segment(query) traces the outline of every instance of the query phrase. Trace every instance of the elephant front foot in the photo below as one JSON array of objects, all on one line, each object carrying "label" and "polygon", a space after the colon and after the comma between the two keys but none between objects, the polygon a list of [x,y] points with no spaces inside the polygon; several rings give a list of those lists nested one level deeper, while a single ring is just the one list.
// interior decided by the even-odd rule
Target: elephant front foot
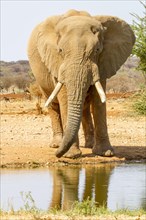
[{"label": "elephant front foot", "polygon": [[68,151],[64,156],[66,158],[74,158],[72,159],[80,157],[82,154],[82,153],[78,146],[74,145],[72,145]]},{"label": "elephant front foot", "polygon": [[100,155],[98,156],[110,157],[114,156],[114,150],[109,141],[110,140],[106,140],[105,139],[101,140],[97,140],[95,145],[94,146],[92,150],[93,154]]},{"label": "elephant front foot", "polygon": [[54,136],[50,144],[51,149],[52,148],[56,148],[60,147],[60,146],[62,142],[62,134],[58,134]]}]

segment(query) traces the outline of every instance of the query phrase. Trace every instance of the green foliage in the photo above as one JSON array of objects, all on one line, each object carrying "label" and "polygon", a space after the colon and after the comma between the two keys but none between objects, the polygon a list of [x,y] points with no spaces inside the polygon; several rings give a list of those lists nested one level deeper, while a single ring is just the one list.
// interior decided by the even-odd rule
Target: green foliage
[{"label": "green foliage", "polygon": [[[50,210],[49,210],[48,214],[50,213],[54,215],[60,216],[61,215],[67,216],[71,217],[68,219],[78,219],[75,217],[79,216],[77,217],[85,216],[83,217],[95,216],[105,216],[107,220],[108,218],[112,219],[108,216],[113,216],[116,219],[118,219],[118,216],[123,215],[127,217],[130,216],[137,216],[145,215],[146,213],[143,209],[137,210],[132,210],[132,211],[127,208],[128,209],[123,209],[115,211],[112,211],[106,208],[106,205],[100,206],[97,205],[99,204],[92,199],[91,201],[89,198],[81,202],[75,201],[72,206],[71,209],[66,211],[60,210],[57,208],[53,208]],[[128,219],[130,218],[126,218],[124,219]],[[81,218],[83,219],[85,218]]]},{"label": "green foliage", "polygon": [[[47,211],[45,211],[41,210],[36,207],[34,199],[32,197],[31,192],[26,192],[28,193],[21,192],[21,196],[24,203],[24,207],[17,211],[13,211],[11,214],[18,216],[24,216],[27,220],[27,215],[32,214],[30,218],[35,220],[44,219],[58,219],[77,219],[88,219],[92,218],[92,216],[100,217],[100,216],[104,217],[104,219],[130,219],[129,216],[135,216],[139,217],[138,220],[142,216],[146,214],[146,213],[143,209],[137,210],[132,210],[126,209],[114,211],[114,212],[107,209],[106,206],[98,206],[98,203],[97,203],[93,200],[88,199],[81,202],[75,201],[77,202],[74,202],[71,209],[66,211],[60,210],[53,208]],[[0,215],[5,217],[9,215],[9,212],[6,212],[0,209]],[[4,219],[8,219],[10,218],[6,218]]]},{"label": "green foliage", "polygon": [[21,210],[24,210],[28,212],[35,212],[33,211],[37,212],[38,210],[35,204],[35,202],[32,196],[30,191],[28,192],[20,192],[21,197],[24,204],[24,208],[21,208]]},{"label": "green foliage", "polygon": [[140,93],[137,95],[135,103],[133,105],[134,108],[137,113],[141,115],[146,115],[146,88],[142,90],[141,93]]},{"label": "green foliage", "polygon": [[98,202],[97,204],[94,200],[90,200],[89,198],[87,199],[82,202],[80,202],[76,201],[73,205],[71,211],[74,215],[79,215],[90,216],[102,214],[109,214],[109,211],[104,207],[106,206],[100,206],[99,208],[98,204]]},{"label": "green foliage", "polygon": [[132,14],[136,20],[133,21],[133,23],[132,27],[136,37],[136,42],[133,49],[133,54],[137,56],[140,60],[138,68],[142,71],[146,79],[146,4],[144,2],[140,1],[144,8],[144,13],[143,11],[144,16],[142,17],[141,17],[136,14]]}]

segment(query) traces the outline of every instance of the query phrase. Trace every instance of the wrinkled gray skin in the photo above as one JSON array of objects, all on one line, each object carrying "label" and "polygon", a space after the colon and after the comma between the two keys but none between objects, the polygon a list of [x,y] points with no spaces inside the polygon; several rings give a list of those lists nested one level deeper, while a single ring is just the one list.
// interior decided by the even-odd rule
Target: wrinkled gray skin
[{"label": "wrinkled gray skin", "polygon": [[[102,103],[96,90],[94,85],[99,79],[104,90],[106,90],[106,79],[114,75],[130,54],[135,40],[133,33],[129,25],[117,18],[106,16],[99,16],[91,17],[88,13],[72,10],[61,16],[50,17],[35,28],[31,35],[28,47],[28,55],[31,67],[35,77],[47,99],[52,92],[57,82],[61,82],[63,86],[57,97],[49,108],[49,113],[52,121],[53,137],[51,147],[59,147],[56,153],[57,158],[64,155],[67,157],[76,157],[80,156],[81,152],[79,148],[78,133],[81,121],[82,121],[85,137],[85,147],[93,147],[93,153],[98,155],[109,156],[113,156],[113,149],[110,143],[107,130],[106,113],[106,104]],[[90,108],[93,114],[94,126],[91,117]]]}]

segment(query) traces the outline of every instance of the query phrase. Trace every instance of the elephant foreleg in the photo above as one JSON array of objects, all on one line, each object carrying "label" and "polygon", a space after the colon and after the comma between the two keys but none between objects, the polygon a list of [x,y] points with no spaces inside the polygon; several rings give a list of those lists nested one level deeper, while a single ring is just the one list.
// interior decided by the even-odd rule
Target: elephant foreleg
[{"label": "elephant foreleg", "polygon": [[[94,129],[94,146],[92,150],[94,154],[100,155],[103,156],[113,156],[113,149],[110,143],[108,133],[107,127],[106,110],[106,103],[101,103],[101,102],[95,89],[96,88],[93,88],[92,99],[92,109],[93,113],[94,123],[95,128]],[[102,85],[105,91],[106,88],[106,81],[102,82]]]},{"label": "elephant foreleg", "polygon": [[61,144],[62,141],[63,131],[61,123],[60,115],[59,104],[55,103],[52,103],[51,107],[49,107],[48,111],[51,119],[52,125],[53,134],[53,138],[50,144],[50,147],[54,148],[58,148]]}]

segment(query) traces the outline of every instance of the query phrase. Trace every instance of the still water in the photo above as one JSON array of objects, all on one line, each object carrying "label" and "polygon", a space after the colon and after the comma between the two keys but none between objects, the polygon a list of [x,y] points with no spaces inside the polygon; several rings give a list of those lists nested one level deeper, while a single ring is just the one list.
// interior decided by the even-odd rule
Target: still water
[{"label": "still water", "polygon": [[47,210],[52,207],[59,207],[65,210],[70,208],[73,202],[77,200],[82,201],[85,199],[90,198],[94,199],[99,205],[106,205],[111,210],[123,209],[127,208],[132,210],[142,208],[146,210],[146,164],[124,164],[116,166],[103,165],[97,166],[75,167],[66,166],[64,167],[56,167],[37,169],[1,169],[1,208],[5,210],[9,210],[12,204],[15,211],[24,206],[24,202],[22,199],[21,192],[26,193],[30,192],[35,201],[35,205],[40,209]]}]

